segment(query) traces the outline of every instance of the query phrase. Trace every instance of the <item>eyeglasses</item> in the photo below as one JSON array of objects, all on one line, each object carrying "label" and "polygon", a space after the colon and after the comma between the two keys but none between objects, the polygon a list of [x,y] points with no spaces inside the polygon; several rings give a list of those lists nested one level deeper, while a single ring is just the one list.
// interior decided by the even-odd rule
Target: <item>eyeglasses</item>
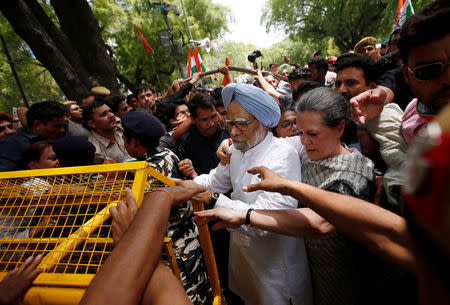
[{"label": "eyeglasses", "polygon": [[450,63],[450,62],[434,62],[436,63],[432,63],[418,66],[412,69],[408,67],[408,71],[413,74],[417,81],[418,80],[424,80],[422,81],[430,80],[434,79],[438,77],[443,73],[445,69]]},{"label": "eyeglasses", "polygon": [[228,130],[231,131],[231,129],[235,126],[240,131],[247,131],[249,126],[252,122],[256,120],[257,119],[250,120],[242,118],[238,118],[235,120],[226,120],[224,121],[226,125]]},{"label": "eyeglasses", "polygon": [[296,124],[296,121],[294,120],[292,121],[284,121],[279,125],[282,129],[286,129],[291,128]]},{"label": "eyeglasses", "polygon": [[11,124],[7,124],[9,125],[0,126],[0,133],[4,132],[6,129],[6,128],[13,129],[13,125]]}]

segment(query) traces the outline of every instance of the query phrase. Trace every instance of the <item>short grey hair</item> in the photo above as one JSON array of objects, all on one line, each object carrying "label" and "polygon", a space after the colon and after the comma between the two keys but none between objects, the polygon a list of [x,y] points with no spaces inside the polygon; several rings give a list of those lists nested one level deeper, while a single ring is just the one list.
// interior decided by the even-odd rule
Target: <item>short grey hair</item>
[{"label": "short grey hair", "polygon": [[343,120],[345,121],[346,125],[350,118],[349,115],[349,106],[343,96],[335,90],[327,87],[320,87],[309,91],[302,96],[295,109],[297,113],[308,111],[317,111],[321,113],[323,124],[329,127],[335,127]]}]

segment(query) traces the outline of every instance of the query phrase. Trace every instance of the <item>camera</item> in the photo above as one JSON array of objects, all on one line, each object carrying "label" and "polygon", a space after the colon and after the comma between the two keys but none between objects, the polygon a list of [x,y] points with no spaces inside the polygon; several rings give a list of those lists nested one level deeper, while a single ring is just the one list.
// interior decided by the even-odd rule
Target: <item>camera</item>
[{"label": "camera", "polygon": [[256,60],[255,59],[262,56],[261,52],[259,50],[255,50],[250,54],[248,56],[248,61],[252,63]]}]

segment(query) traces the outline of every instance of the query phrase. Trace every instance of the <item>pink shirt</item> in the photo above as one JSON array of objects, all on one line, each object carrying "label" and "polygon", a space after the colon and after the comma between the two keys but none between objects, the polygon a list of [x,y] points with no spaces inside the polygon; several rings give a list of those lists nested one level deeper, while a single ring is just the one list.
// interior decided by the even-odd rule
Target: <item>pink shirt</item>
[{"label": "pink shirt", "polygon": [[415,97],[408,105],[405,110],[402,120],[402,133],[406,143],[409,147],[418,130],[420,130],[423,126],[427,124],[432,120],[433,116],[422,115],[417,112],[417,105],[418,101]]}]

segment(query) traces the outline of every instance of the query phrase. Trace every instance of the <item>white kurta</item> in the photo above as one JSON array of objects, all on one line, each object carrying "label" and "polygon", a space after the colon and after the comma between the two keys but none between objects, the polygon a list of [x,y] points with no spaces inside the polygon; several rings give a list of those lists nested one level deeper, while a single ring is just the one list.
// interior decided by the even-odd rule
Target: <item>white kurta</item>
[{"label": "white kurta", "polygon": [[[243,299],[247,305],[260,305],[289,304],[289,299],[294,304],[312,304],[312,290],[307,258],[303,239],[285,236],[246,226],[242,226],[231,232],[230,245],[229,276],[229,287]],[[297,202],[294,198],[271,192],[259,191],[246,193],[241,190],[242,186],[259,182],[258,176],[247,173],[250,168],[264,165],[278,174],[289,179],[301,181],[301,168],[297,151],[293,148],[283,139],[276,138],[269,132],[265,139],[255,147],[244,153],[235,149],[231,146],[232,155],[230,164],[226,166],[220,165],[208,174],[199,176],[194,181],[219,193],[226,193],[232,189],[231,199],[221,194],[215,206],[240,210],[255,209],[286,209],[297,208]]]}]

